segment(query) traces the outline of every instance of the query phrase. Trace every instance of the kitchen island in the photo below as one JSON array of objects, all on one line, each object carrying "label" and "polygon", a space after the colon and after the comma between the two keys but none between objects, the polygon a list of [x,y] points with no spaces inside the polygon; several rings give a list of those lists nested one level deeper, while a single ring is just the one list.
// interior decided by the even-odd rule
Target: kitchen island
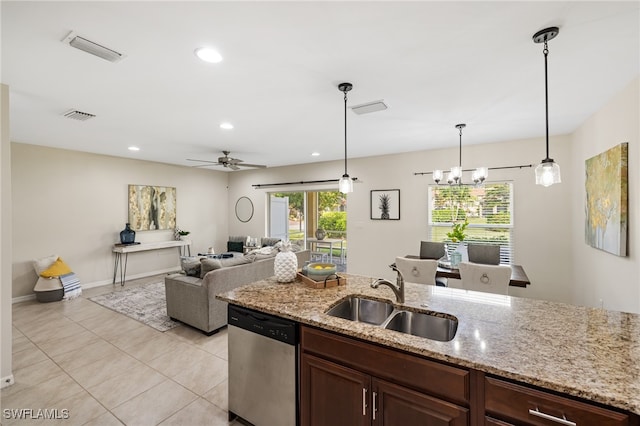
[{"label": "kitchen island", "polygon": [[[457,332],[452,340],[445,342],[426,339],[372,325],[329,316],[325,312],[345,297],[358,295],[373,299],[395,301],[394,293],[388,287],[370,288],[373,278],[346,274],[348,285],[325,289],[310,289],[299,283],[281,284],[270,278],[217,296],[229,303],[294,320],[301,324],[430,360],[441,361],[443,365],[461,367],[471,372],[471,376],[505,379],[544,390],[615,408],[631,415],[625,424],[637,425],[640,412],[640,315],[609,311],[538,300],[474,292],[457,289],[406,283],[404,310],[433,311],[455,316],[458,320]],[[469,386],[473,394],[479,388],[481,395],[469,399],[482,398],[484,402],[484,388],[477,378]],[[467,407],[477,411],[469,402]]]}]

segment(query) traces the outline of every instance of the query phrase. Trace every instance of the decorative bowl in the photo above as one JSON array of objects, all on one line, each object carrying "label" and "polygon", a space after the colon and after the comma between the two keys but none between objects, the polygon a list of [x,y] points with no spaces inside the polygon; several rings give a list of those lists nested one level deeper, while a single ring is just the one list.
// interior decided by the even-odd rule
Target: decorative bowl
[{"label": "decorative bowl", "polygon": [[328,276],[336,273],[337,269],[336,264],[330,263],[309,263],[307,271],[307,276],[317,281],[323,280]]}]

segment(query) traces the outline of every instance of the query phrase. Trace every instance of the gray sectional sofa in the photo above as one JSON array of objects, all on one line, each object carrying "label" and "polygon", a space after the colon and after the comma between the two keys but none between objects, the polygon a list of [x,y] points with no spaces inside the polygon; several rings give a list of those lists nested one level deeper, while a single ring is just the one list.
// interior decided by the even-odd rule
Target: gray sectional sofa
[{"label": "gray sectional sofa", "polygon": [[[194,327],[209,335],[214,333],[227,324],[227,303],[216,299],[217,294],[230,291],[240,286],[264,279],[274,275],[274,264],[275,256],[261,259],[254,259],[249,255],[245,256],[237,255],[236,257],[219,261],[220,265],[211,271],[204,270],[203,277],[180,274],[172,274],[165,277],[165,284],[167,311],[169,317]],[[310,258],[308,250],[296,252],[299,268]],[[207,264],[216,262],[204,261],[203,267]]]}]

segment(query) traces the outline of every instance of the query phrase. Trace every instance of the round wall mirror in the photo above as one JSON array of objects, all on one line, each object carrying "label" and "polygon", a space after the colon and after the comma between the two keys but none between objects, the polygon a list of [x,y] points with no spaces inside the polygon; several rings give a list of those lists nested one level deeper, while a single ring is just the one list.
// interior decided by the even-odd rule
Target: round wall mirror
[{"label": "round wall mirror", "polygon": [[251,220],[254,212],[254,208],[252,202],[248,197],[244,196],[238,199],[235,206],[235,210],[236,216],[238,220],[245,223]]}]

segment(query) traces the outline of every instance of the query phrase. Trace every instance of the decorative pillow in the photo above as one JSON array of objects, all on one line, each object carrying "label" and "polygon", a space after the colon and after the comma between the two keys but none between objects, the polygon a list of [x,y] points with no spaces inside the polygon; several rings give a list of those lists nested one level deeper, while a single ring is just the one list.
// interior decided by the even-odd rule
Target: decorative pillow
[{"label": "decorative pillow", "polygon": [[38,259],[33,260],[33,266],[35,271],[38,276],[45,270],[55,263],[59,256],[57,255],[52,255]]},{"label": "decorative pillow", "polygon": [[243,252],[244,244],[245,243],[241,242],[228,241],[227,244],[227,251],[232,252],[237,252],[241,253]]},{"label": "decorative pillow", "polygon": [[195,257],[181,257],[181,265],[183,270],[187,276],[192,276],[199,277],[201,273],[201,265],[200,258],[193,256]]},{"label": "decorative pillow", "polygon": [[67,274],[71,273],[72,271],[68,265],[67,265],[59,256],[56,261],[48,268],[40,273],[40,276],[47,278],[56,277]]},{"label": "decorative pillow", "polygon": [[267,238],[263,237],[262,239],[261,237],[261,246],[273,246],[277,243],[281,241],[281,239],[279,238]]},{"label": "decorative pillow", "polygon": [[219,269],[223,267],[219,259],[206,258],[202,258],[200,262],[201,263],[200,274],[200,278],[204,278],[205,275],[209,272],[213,270]]}]

